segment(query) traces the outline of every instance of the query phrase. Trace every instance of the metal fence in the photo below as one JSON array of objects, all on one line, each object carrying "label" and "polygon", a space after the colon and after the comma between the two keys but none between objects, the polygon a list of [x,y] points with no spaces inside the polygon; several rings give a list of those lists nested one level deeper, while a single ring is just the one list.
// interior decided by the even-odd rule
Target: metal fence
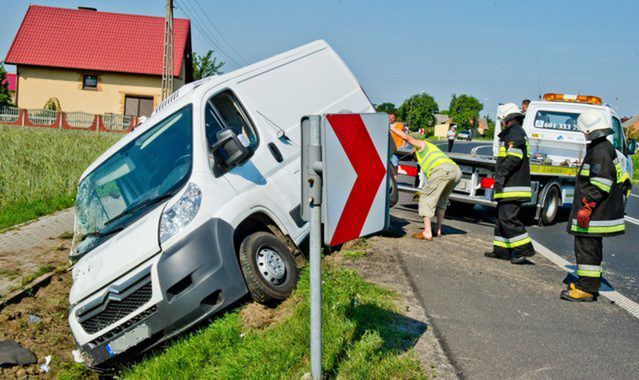
[{"label": "metal fence", "polygon": [[140,118],[132,116],[109,113],[102,115],[96,115],[84,112],[60,112],[43,109],[21,109],[13,107],[3,106],[0,109],[0,124],[27,127],[34,127],[55,128],[73,130],[81,130],[103,132],[129,132],[140,122]]},{"label": "metal fence", "polygon": [[131,116],[108,113],[105,113],[102,117],[102,123],[105,129],[109,130],[118,131],[123,131],[129,128],[131,124],[132,117]]},{"label": "metal fence", "polygon": [[31,109],[27,111],[28,119],[31,123],[35,124],[44,125],[53,125],[58,117],[58,112],[44,109]]},{"label": "metal fence", "polygon": [[0,122],[11,123],[15,123],[18,121],[20,114],[20,109],[12,107],[5,106],[1,106],[3,107],[0,107]]},{"label": "metal fence", "polygon": [[96,120],[96,116],[95,115],[83,112],[71,112],[69,113],[65,113],[65,118],[66,122],[70,127],[74,128],[83,129],[87,129],[91,128],[94,124]]}]

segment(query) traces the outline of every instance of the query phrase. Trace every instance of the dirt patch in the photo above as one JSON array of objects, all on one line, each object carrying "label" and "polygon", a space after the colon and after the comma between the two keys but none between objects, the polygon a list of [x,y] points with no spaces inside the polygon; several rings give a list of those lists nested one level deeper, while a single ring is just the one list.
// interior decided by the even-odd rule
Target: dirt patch
[{"label": "dirt patch", "polygon": [[243,325],[248,328],[258,330],[266,328],[275,322],[292,315],[295,306],[300,300],[296,297],[291,297],[285,301],[276,308],[269,307],[255,302],[249,304],[241,310],[240,314],[242,318]]},{"label": "dirt patch", "polygon": [[[50,284],[38,290],[30,297],[26,297],[16,304],[6,306],[0,313],[0,340],[8,339],[16,341],[22,346],[34,352],[38,359],[38,364],[24,367],[17,366],[9,368],[0,368],[0,378],[11,378],[29,375],[45,375],[40,372],[39,366],[44,363],[46,355],[52,355],[51,366],[53,370],[67,366],[74,362],[71,351],[76,348],[67,322],[68,304],[68,292],[71,285],[71,276],[69,272],[64,272],[53,275]],[[29,321],[29,315],[34,316],[31,321]],[[54,375],[53,372],[45,376]],[[39,321],[34,323],[34,319]]]}]

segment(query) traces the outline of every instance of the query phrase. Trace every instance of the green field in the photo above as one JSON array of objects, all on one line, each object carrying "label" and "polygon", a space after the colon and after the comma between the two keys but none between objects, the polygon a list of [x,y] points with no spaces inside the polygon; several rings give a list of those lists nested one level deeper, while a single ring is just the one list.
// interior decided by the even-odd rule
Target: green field
[{"label": "green field", "polygon": [[46,215],[73,205],[79,177],[89,164],[111,145],[121,138],[121,134],[39,129],[33,128],[8,127],[0,126],[0,230]]},{"label": "green field", "polygon": [[[238,310],[230,312],[217,319],[208,326],[177,341],[165,350],[128,369],[122,374],[122,378],[143,379],[228,379],[299,379],[309,371],[309,279],[307,271],[303,271],[298,287],[290,299],[273,311],[278,317],[269,326],[248,326],[242,318],[253,309]],[[399,314],[394,302],[396,296],[391,292],[366,282],[353,271],[326,267],[323,273],[323,371],[326,378],[359,379],[423,379],[425,374],[412,349],[420,333],[410,326],[410,321]]]}]

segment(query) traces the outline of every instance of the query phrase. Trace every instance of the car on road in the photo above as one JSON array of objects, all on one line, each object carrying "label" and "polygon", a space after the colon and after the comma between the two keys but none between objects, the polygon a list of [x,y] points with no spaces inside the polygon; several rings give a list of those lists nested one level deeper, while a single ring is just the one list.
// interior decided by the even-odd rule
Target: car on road
[{"label": "car on road", "polygon": [[112,367],[128,357],[145,351],[217,313],[249,294],[258,302],[271,303],[287,298],[299,279],[297,265],[304,262],[299,246],[309,233],[309,224],[301,220],[300,121],[304,115],[344,112],[374,112],[374,108],[349,68],[325,41],[317,41],[232,72],[203,79],[183,86],[161,103],[147,120],[100,156],[81,176],[75,207],[75,236],[70,255],[75,264],[72,272],[73,284],[69,295],[70,307],[68,320],[75,340],[88,366],[99,369]]},{"label": "car on road", "polygon": [[473,135],[472,131],[467,129],[468,130],[463,130],[459,132],[458,131],[457,138],[458,140],[462,140],[471,141],[473,137]]}]

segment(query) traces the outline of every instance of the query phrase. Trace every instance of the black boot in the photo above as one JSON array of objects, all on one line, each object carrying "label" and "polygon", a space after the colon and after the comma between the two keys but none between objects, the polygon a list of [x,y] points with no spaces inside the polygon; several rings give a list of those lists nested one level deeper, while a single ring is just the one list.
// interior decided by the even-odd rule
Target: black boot
[{"label": "black boot", "polygon": [[508,254],[502,253],[497,252],[493,250],[494,251],[489,251],[484,253],[484,256],[488,258],[490,258],[502,260],[510,260],[510,258]]}]

